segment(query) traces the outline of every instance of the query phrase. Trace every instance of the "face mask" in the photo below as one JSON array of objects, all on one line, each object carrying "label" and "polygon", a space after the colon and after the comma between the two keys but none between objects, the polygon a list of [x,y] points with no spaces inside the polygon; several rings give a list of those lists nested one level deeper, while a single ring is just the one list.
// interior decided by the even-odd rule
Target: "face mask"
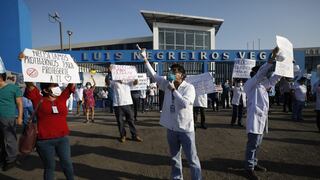
[{"label": "face mask", "polygon": [[172,82],[176,80],[176,78],[175,74],[171,73],[169,73],[168,75],[168,79],[171,83]]},{"label": "face mask", "polygon": [[52,94],[52,95],[56,96],[60,96],[62,92],[60,87],[56,86],[58,87],[55,87],[51,88]]},{"label": "face mask", "polygon": [[239,83],[239,86],[243,86],[243,83]]},{"label": "face mask", "polygon": [[88,90],[89,89],[92,87],[89,85],[86,86]]}]

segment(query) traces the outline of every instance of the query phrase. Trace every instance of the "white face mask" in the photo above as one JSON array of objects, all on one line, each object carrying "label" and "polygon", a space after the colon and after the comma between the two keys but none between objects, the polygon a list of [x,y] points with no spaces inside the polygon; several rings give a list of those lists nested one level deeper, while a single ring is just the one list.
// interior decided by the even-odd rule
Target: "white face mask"
[{"label": "white face mask", "polygon": [[243,83],[239,83],[240,86],[243,86]]},{"label": "white face mask", "polygon": [[89,85],[86,86],[88,90],[89,89],[92,87]]},{"label": "white face mask", "polygon": [[52,94],[52,95],[56,96],[60,96],[62,92],[61,88],[57,86],[58,87],[55,87],[51,88]]}]

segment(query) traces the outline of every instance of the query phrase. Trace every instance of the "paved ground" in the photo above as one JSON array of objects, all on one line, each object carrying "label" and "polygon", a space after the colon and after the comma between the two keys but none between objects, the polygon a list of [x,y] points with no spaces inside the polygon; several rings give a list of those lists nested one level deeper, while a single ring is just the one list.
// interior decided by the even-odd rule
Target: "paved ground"
[{"label": "paved ground", "polygon": [[[114,116],[109,113],[98,112],[95,124],[82,124],[83,117],[76,117],[71,115],[68,119],[71,132],[70,136],[75,175],[75,179],[150,179],[169,179],[170,169],[165,129],[158,124],[159,112],[150,112],[139,115],[138,129],[144,142],[140,143],[132,141],[121,143],[117,140],[118,132]],[[281,112],[281,107],[274,107],[271,113],[269,134],[265,136],[259,155],[261,165],[267,167],[269,171],[265,173],[257,173],[263,179],[320,179],[320,134],[316,129],[314,112],[310,108],[305,111],[305,121],[299,123],[290,121],[290,114]],[[213,112],[207,109],[206,116],[209,128],[207,130],[197,129],[196,134],[197,148],[203,171],[203,179],[245,179],[243,167],[243,162],[246,140],[245,128],[229,126],[231,110],[227,109],[219,112]],[[0,179],[18,179],[33,180],[42,179],[42,164],[37,154],[34,153],[24,159],[18,167],[5,172],[0,172]],[[184,160],[184,179],[190,179],[189,167]],[[57,163],[56,179],[65,179]]]}]

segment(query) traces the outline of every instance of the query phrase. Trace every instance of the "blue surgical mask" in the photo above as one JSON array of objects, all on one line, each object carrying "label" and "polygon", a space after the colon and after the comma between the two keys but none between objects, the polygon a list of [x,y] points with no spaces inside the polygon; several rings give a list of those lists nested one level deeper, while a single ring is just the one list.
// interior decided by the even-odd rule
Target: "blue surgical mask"
[{"label": "blue surgical mask", "polygon": [[175,74],[171,73],[169,73],[167,77],[168,79],[168,81],[172,82],[176,80],[176,78]]}]

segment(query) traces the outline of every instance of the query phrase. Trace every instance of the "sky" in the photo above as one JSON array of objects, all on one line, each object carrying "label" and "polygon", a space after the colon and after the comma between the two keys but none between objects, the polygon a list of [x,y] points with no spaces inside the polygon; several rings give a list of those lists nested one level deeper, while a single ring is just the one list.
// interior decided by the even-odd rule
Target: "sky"
[{"label": "sky", "polygon": [[61,17],[63,25],[63,40],[66,45],[68,41],[67,29],[73,32],[70,44],[119,39],[147,36],[152,36],[152,32],[147,25],[139,10],[156,11],[214,18],[223,19],[224,22],[216,36],[216,49],[230,50],[243,49],[258,49],[258,42],[260,39],[260,49],[272,49],[276,44],[276,35],[280,35],[289,39],[295,48],[312,47],[320,47],[320,25],[319,21],[320,15],[320,0],[25,0],[30,11],[32,24],[32,42],[34,48],[60,44],[58,23],[53,23],[49,22],[48,14],[58,12]]}]

